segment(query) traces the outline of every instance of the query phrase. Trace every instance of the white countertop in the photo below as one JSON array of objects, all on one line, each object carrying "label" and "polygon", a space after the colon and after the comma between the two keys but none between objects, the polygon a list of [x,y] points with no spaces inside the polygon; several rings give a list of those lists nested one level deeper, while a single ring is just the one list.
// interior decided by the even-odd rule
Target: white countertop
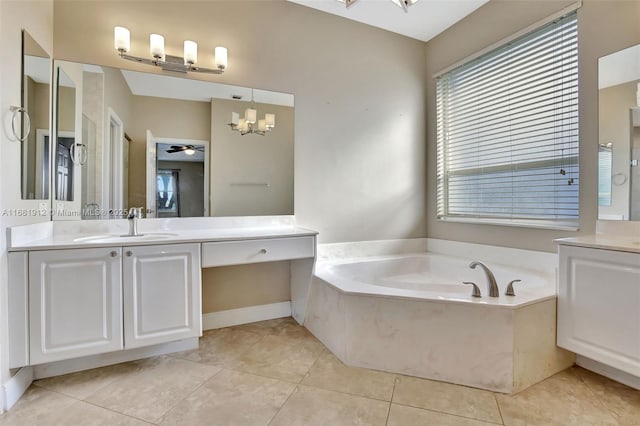
[{"label": "white countertop", "polygon": [[48,223],[10,228],[8,251],[16,251],[110,247],[211,242],[279,238],[309,236],[315,236],[318,232],[296,226],[289,221],[268,221],[244,222],[224,220],[220,221],[215,218],[196,218],[194,219],[169,220],[163,219],[143,219],[138,221],[138,232],[144,236],[137,237],[120,236],[128,232],[128,224],[126,220],[97,221],[81,221],[62,223]]},{"label": "white countertop", "polygon": [[610,250],[636,253],[640,253],[640,236],[627,236],[603,234],[595,234],[584,236],[558,239],[554,240],[557,244]]}]

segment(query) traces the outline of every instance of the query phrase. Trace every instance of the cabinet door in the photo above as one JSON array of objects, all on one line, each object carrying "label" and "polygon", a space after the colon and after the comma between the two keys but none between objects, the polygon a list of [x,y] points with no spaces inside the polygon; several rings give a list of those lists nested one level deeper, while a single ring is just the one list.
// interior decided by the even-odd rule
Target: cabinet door
[{"label": "cabinet door", "polygon": [[640,254],[567,246],[560,246],[560,274],[558,304],[558,345],[592,359],[634,375],[640,376]]},{"label": "cabinet door", "polygon": [[124,289],[124,320],[125,348],[133,348],[200,336],[201,332],[201,289],[200,244],[176,244],[172,245],[138,246],[125,248],[123,279]]},{"label": "cabinet door", "polygon": [[29,255],[29,307],[30,329],[30,364],[37,364],[119,350],[123,348],[122,334],[121,248],[100,248],[96,249],[32,251]]}]

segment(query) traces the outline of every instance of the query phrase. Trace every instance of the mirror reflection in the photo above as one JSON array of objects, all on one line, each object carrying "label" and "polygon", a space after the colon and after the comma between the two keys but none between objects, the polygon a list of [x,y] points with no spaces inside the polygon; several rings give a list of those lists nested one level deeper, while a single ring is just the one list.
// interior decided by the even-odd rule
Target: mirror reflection
[{"label": "mirror reflection", "polygon": [[640,125],[640,44],[606,56],[599,59],[599,220],[640,220]]},{"label": "mirror reflection", "polygon": [[[78,217],[84,219],[122,218],[128,208],[143,207],[147,217],[239,216],[262,215],[293,215],[293,184],[294,122],[293,95],[172,76],[145,73],[56,60],[57,66],[82,68],[81,84],[76,84],[81,112],[81,142],[77,140],[69,155],[77,164],[71,180],[79,189]],[[250,127],[242,123],[229,124],[246,116],[246,110],[255,111],[255,125]],[[253,132],[238,131],[238,124],[251,128]],[[269,119],[269,126],[260,119]]]},{"label": "mirror reflection", "polygon": [[50,174],[49,141],[50,70],[50,59],[44,50],[27,32],[22,31],[22,76],[21,105],[26,111],[30,119],[28,124],[25,120],[22,121],[21,128],[23,139],[21,151],[22,164],[21,169],[21,189],[22,199],[48,199]]},{"label": "mirror reflection", "polygon": [[61,201],[74,201],[74,188],[75,160],[74,155],[76,140],[75,130],[76,112],[76,90],[74,82],[62,68],[58,67],[57,70],[56,93],[56,136],[55,159],[55,199]]}]

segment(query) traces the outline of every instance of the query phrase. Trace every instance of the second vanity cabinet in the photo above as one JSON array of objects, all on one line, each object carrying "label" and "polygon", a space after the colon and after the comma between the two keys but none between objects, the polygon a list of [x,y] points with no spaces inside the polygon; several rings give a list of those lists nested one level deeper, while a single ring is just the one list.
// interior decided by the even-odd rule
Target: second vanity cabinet
[{"label": "second vanity cabinet", "polygon": [[559,346],[591,359],[640,378],[640,253],[635,253],[566,245],[561,244],[559,248],[560,266],[558,304],[558,329],[557,342]]},{"label": "second vanity cabinet", "polygon": [[200,244],[170,244],[147,246],[31,251],[28,259],[29,283],[30,364],[37,364],[90,355],[157,344],[199,336],[201,332],[201,303]]}]

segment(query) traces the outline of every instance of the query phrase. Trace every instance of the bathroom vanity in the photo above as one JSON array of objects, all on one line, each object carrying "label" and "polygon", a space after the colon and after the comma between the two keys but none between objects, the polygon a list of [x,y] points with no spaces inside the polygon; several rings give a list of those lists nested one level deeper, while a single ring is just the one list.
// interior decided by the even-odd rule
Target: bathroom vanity
[{"label": "bathroom vanity", "polygon": [[306,302],[315,256],[316,232],[296,227],[291,223],[278,225],[219,218],[193,218],[189,219],[148,219],[139,222],[140,236],[125,236],[127,221],[57,222],[11,228],[9,252],[10,362],[12,368],[149,347],[180,341],[196,341],[202,332],[201,268],[290,260],[291,310],[293,317],[301,324],[304,319]]},{"label": "bathroom vanity", "polygon": [[628,237],[614,237],[601,234],[590,236],[557,240],[559,251],[558,331],[557,340],[558,346],[576,352],[579,365],[634,387],[640,389],[640,238]]}]

